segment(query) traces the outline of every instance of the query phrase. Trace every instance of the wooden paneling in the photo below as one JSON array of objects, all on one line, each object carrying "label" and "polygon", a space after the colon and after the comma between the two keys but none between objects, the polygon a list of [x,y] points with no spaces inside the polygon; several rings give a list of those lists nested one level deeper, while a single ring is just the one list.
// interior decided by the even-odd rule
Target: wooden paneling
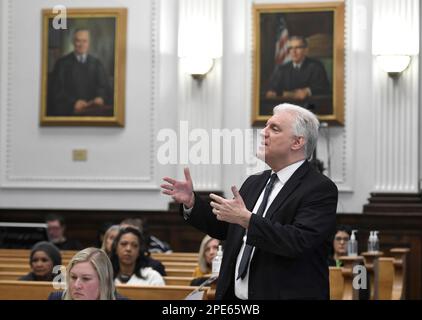
[{"label": "wooden paneling", "polygon": [[61,215],[65,218],[67,229],[66,234],[68,238],[78,239],[85,246],[98,246],[98,233],[101,227],[105,223],[118,223],[126,218],[140,218],[147,222],[149,233],[170,244],[173,251],[182,252],[197,252],[204,234],[198,231],[186,223],[177,211],[156,211],[152,212],[122,211],[87,211],[65,210],[22,210],[0,209],[0,221],[7,222],[44,222],[47,215],[52,213]]},{"label": "wooden paneling", "polygon": [[[201,241],[204,234],[186,224],[177,211],[158,211],[150,212],[116,211],[99,212],[93,211],[78,211],[18,210],[0,209],[0,221],[31,222],[43,222],[46,215],[52,213],[62,214],[66,218],[68,238],[77,238],[86,246],[96,245],[97,234],[98,230],[104,222],[112,222],[117,223],[126,217],[141,218],[148,222],[150,233],[165,241],[169,242],[174,251],[183,252],[197,252]],[[422,213],[380,213],[350,214],[337,214],[337,220],[338,224],[347,224],[358,230],[359,252],[366,251],[367,240],[370,230],[380,230],[380,249],[388,255],[390,248],[401,247],[410,247],[407,266],[406,297],[412,299],[422,299]]]},{"label": "wooden paneling", "polygon": [[392,213],[387,212],[383,213],[347,214],[337,214],[337,224],[347,224],[358,230],[357,236],[359,248],[359,252],[367,251],[367,242],[370,230],[376,230],[380,231],[379,235],[380,243],[380,250],[388,255],[391,248],[400,247],[406,247],[410,249],[407,266],[406,295],[407,299],[422,299],[422,263],[421,259],[422,255],[422,213]]}]

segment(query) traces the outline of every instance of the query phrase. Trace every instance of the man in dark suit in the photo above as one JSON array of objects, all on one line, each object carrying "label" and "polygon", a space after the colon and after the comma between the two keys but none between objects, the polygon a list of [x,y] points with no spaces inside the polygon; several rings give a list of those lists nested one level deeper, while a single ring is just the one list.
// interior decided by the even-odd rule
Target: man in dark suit
[{"label": "man in dark suit", "polygon": [[291,61],[277,66],[274,71],[269,82],[268,89],[265,94],[266,98],[273,98],[277,96],[298,100],[303,100],[311,96],[330,94],[330,88],[328,78],[323,64],[318,60],[307,57],[307,51],[308,47],[306,39],[300,36],[293,36],[289,38],[288,46],[289,54]]},{"label": "man in dark suit", "polygon": [[319,123],[314,114],[303,108],[289,104],[282,104],[274,108],[274,114],[268,121],[262,132],[263,139],[258,154],[272,169],[249,177],[238,192],[236,186],[232,187],[234,199],[228,199],[212,194],[210,204],[204,201],[193,192],[193,186],[189,171],[185,169],[185,181],[179,181],[165,177],[166,184],[161,185],[164,194],[170,195],[176,201],[183,204],[182,212],[187,222],[213,237],[226,241],[216,292],[216,299],[329,299],[329,283],[327,257],[331,239],[336,225],[335,218],[338,195],[337,187],[330,179],[311,168],[307,160],[311,157],[317,141]]},{"label": "man in dark suit", "polygon": [[66,226],[64,218],[62,216],[53,214],[49,214],[46,218],[47,230],[50,242],[52,242],[58,249],[63,250],[81,250],[83,247],[79,241],[75,239],[68,239],[65,235]]},{"label": "man in dark suit", "polygon": [[90,34],[89,30],[83,29],[79,29],[74,32],[73,39],[74,51],[59,59],[55,64],[50,83],[49,102],[47,116],[60,116],[97,115],[99,109],[103,108],[107,105],[113,104],[110,95],[110,88],[108,78],[104,67],[100,60],[89,54],[90,42]]}]

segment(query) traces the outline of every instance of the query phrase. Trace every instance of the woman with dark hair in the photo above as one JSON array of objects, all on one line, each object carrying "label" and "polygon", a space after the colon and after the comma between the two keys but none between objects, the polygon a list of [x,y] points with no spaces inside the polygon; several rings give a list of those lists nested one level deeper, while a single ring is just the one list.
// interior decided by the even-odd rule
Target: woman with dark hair
[{"label": "woman with dark hair", "polygon": [[159,273],[148,266],[148,262],[146,254],[146,248],[145,243],[139,230],[132,227],[121,228],[113,243],[110,260],[111,260],[114,272],[115,284],[144,285],[165,285],[164,279],[162,277]]},{"label": "woman with dark hair", "polygon": [[332,242],[332,250],[331,255],[329,258],[329,265],[334,266],[341,267],[342,263],[339,259],[340,256],[347,256],[347,245],[350,238],[351,232],[351,227],[344,225],[337,225],[336,232]]},{"label": "woman with dark hair", "polygon": [[62,261],[60,252],[56,246],[46,241],[42,241],[35,244],[31,250],[30,255],[29,263],[31,267],[31,271],[26,275],[18,279],[20,280],[27,281],[52,281],[55,275],[53,272],[53,267],[61,265]]}]

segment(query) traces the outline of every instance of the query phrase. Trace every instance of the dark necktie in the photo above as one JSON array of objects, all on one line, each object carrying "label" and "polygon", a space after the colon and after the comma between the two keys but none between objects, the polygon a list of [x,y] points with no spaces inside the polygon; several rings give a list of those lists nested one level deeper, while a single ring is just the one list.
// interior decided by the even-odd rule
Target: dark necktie
[{"label": "dark necktie", "polygon": [[[253,246],[246,244],[242,255],[238,270],[238,275],[237,279],[241,278],[242,280],[246,275],[248,266],[250,258],[253,248]],[[275,182],[277,178],[277,174],[273,173],[271,176],[270,180],[267,185],[264,192],[264,196],[256,214],[260,216],[262,216],[264,212],[267,205],[269,196],[271,192]]]}]

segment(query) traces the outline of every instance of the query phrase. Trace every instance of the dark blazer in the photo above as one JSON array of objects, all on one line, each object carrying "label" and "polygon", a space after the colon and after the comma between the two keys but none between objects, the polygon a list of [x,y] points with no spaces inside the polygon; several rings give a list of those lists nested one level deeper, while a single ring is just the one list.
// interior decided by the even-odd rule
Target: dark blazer
[{"label": "dark blazer", "polygon": [[291,61],[287,63],[277,66],[272,75],[270,80],[268,90],[276,91],[279,96],[285,91],[292,91],[296,89],[308,87],[311,89],[312,95],[321,95],[330,93],[330,87],[326,71],[322,63],[318,60],[306,57],[299,70],[295,70]]},{"label": "dark blazer", "polygon": [[[329,299],[329,282],[327,258],[329,245],[335,231],[338,193],[336,186],[330,179],[316,171],[305,161],[286,183],[274,200],[268,210],[265,218],[252,214],[247,232],[247,243],[256,247],[250,266],[249,277],[249,299]],[[195,194],[195,204],[187,222],[214,238],[226,240],[220,274],[216,291],[216,299],[235,299],[234,290],[234,280],[236,260],[241,246],[245,229],[238,225],[219,221],[215,217],[209,204]],[[252,210],[272,171],[268,170],[259,175],[250,176],[241,187],[240,192],[248,210]]]},{"label": "dark blazer", "polygon": [[[55,292],[51,292],[48,297],[48,300],[62,300],[63,298],[64,291],[53,291]],[[130,300],[127,297],[123,296],[118,293],[116,293],[116,300]]]},{"label": "dark blazer", "polygon": [[78,62],[73,52],[57,60],[49,82],[49,96],[48,115],[53,116],[69,116],[73,115],[73,107],[76,101],[80,99],[88,101],[101,96],[106,104],[112,103],[113,99],[108,77],[105,69],[101,61],[93,56],[88,54],[86,63],[83,64]]}]

